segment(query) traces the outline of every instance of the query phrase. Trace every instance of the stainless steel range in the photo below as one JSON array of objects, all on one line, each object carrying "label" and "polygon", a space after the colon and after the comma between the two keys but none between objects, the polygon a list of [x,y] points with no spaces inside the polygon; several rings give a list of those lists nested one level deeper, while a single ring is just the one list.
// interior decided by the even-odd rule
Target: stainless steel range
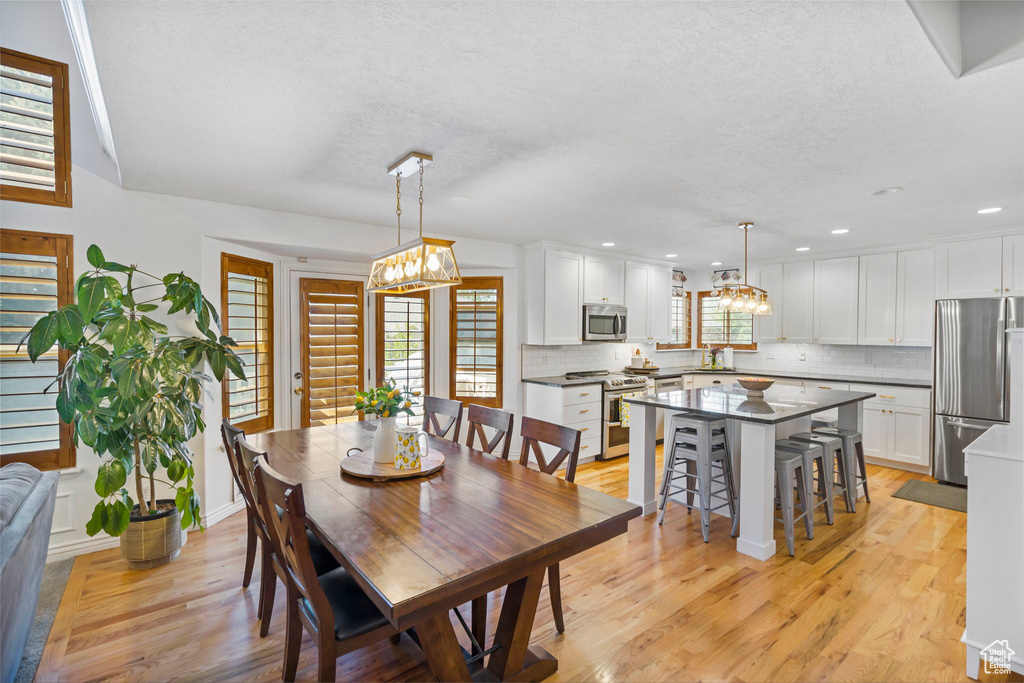
[{"label": "stainless steel range", "polygon": [[601,455],[596,457],[601,461],[627,454],[629,447],[629,427],[621,425],[620,412],[621,399],[623,395],[639,392],[648,393],[648,378],[643,376],[629,375],[604,371],[588,371],[584,372],[565,373],[566,379],[592,379],[601,378],[603,403],[602,418],[602,427],[603,441]]}]

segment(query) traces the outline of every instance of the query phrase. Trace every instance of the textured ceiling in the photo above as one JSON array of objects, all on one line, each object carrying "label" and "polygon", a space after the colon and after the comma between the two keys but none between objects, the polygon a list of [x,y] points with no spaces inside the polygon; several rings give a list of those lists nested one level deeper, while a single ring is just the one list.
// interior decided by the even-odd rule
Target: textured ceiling
[{"label": "textured ceiling", "polygon": [[[435,154],[427,173],[426,226],[428,232],[522,243],[546,238],[589,246],[615,240],[617,250],[656,258],[675,252],[683,265],[704,266],[711,260],[734,261],[741,252],[737,220],[753,219],[752,258],[778,258],[806,245],[814,252],[911,242],[927,237],[1024,225],[1024,62],[1011,63],[959,80],[952,78],[904,2],[691,2],[663,3],[473,2],[102,2],[85,3],[126,187],[392,226],[395,188],[385,168],[412,148]],[[903,193],[877,198],[870,191],[902,185]],[[978,217],[977,208],[1007,206],[1001,213]],[[840,237],[829,234],[835,227],[852,230]]]}]

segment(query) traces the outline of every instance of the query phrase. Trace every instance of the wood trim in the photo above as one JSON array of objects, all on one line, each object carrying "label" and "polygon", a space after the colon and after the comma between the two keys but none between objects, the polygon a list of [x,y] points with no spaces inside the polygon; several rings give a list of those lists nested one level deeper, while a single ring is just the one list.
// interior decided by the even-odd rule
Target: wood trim
[{"label": "wood trim", "polygon": [[[686,290],[683,297],[673,297],[673,302],[677,299],[685,299],[686,305],[686,321],[688,325],[687,343],[678,343],[674,342],[668,343],[659,343],[655,346],[659,350],[688,350],[694,348],[693,342],[694,336],[693,318],[692,311],[692,292]],[[670,331],[672,326],[672,313],[670,309]]]},{"label": "wood trim", "polygon": [[[268,371],[268,409],[267,413],[233,425],[250,434],[271,429],[275,427],[275,403],[276,381],[274,352],[275,348],[274,275],[274,263],[221,252],[221,318],[223,335],[231,336],[228,314],[228,274],[233,273],[267,279],[267,357],[269,366]],[[222,404],[222,417],[229,418],[228,376],[221,382]]]},{"label": "wood trim", "polygon": [[389,297],[402,298],[418,298],[424,300],[424,323],[425,327],[424,340],[424,395],[430,394],[431,366],[430,289],[415,292],[396,294],[381,294],[375,297],[375,341],[376,345],[375,354],[375,381],[378,386],[382,385],[384,380],[384,318],[385,312],[384,299]]},{"label": "wood trim", "polygon": [[[299,278],[300,300],[300,351],[302,374],[301,415],[301,427],[306,428],[310,427],[310,389],[309,318],[309,297],[316,287],[322,287],[324,293],[331,293],[332,288],[335,292],[342,288],[354,288],[357,305],[357,379],[356,390],[365,390],[366,380],[365,355],[365,314],[366,302],[364,283],[359,280],[307,278]],[[358,420],[364,420],[364,413],[358,413]]]},{"label": "wood trim", "polygon": [[[50,255],[41,251],[38,246],[29,246],[30,243],[53,242],[53,251],[57,264],[57,300],[58,308],[74,303],[74,261],[73,236],[64,234],[36,232],[3,228],[0,232],[0,252],[39,255]],[[0,456],[0,466],[15,462],[24,462],[32,465],[40,470],[53,470],[74,467],[76,463],[76,452],[73,426],[61,422],[59,428],[60,447],[56,449]],[[58,371],[62,370],[69,357],[69,353],[61,349],[58,353]]]},{"label": "wood trim", "polygon": [[[450,287],[449,328],[449,398],[461,401],[465,406],[471,403],[501,409],[503,400],[503,363],[504,341],[503,300],[503,278],[499,276],[492,277],[464,277],[461,284]],[[456,391],[456,294],[458,290],[475,289],[491,289],[497,289],[497,321],[496,358],[496,397],[459,396]]]},{"label": "wood trim", "polygon": [[[711,294],[710,290],[706,291],[697,292],[697,320],[696,329],[697,333],[696,338],[697,348],[701,348],[704,344],[703,335],[703,308],[702,303],[704,298],[708,298]],[[722,346],[728,346],[736,350],[757,350],[757,345],[756,340],[749,344],[723,343]],[[753,327],[752,329],[752,340],[753,338]],[[731,314],[731,312],[726,313]]]},{"label": "wood trim", "polygon": [[70,112],[68,92],[68,64],[0,47],[0,63],[11,67],[49,76],[53,79],[52,87],[54,126],[54,169],[55,187],[53,191],[0,184],[0,199],[72,208],[72,190],[70,124]]}]

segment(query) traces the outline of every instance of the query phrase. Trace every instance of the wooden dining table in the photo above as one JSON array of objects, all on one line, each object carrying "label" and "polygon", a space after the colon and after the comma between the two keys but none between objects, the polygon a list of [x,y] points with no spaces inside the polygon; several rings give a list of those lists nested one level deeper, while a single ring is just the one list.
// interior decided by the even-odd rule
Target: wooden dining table
[{"label": "wooden dining table", "polygon": [[[557,658],[529,642],[546,568],[626,532],[629,520],[641,516],[641,507],[447,440],[428,437],[429,449],[444,454],[445,467],[426,477],[376,482],[342,473],[338,464],[352,447],[372,451],[376,422],[351,422],[334,425],[266,433],[250,436],[250,443],[267,452],[274,469],[302,483],[309,525],[397,630],[413,629],[434,675],[441,681],[498,680],[539,681],[557,671]],[[491,653],[469,664],[456,636],[448,611],[506,586]]]}]

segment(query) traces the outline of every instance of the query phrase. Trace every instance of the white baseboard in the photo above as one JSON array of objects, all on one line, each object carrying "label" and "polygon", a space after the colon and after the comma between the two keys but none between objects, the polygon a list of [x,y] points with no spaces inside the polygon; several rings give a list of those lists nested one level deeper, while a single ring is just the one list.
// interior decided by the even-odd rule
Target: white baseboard
[{"label": "white baseboard", "polygon": [[[111,537],[104,534],[96,537],[76,540],[62,543],[52,544],[48,547],[47,563],[60,561],[82,555],[118,547],[120,542],[118,538]],[[236,501],[223,506],[205,516],[204,521],[204,526],[210,527],[244,508],[244,501]]]}]

